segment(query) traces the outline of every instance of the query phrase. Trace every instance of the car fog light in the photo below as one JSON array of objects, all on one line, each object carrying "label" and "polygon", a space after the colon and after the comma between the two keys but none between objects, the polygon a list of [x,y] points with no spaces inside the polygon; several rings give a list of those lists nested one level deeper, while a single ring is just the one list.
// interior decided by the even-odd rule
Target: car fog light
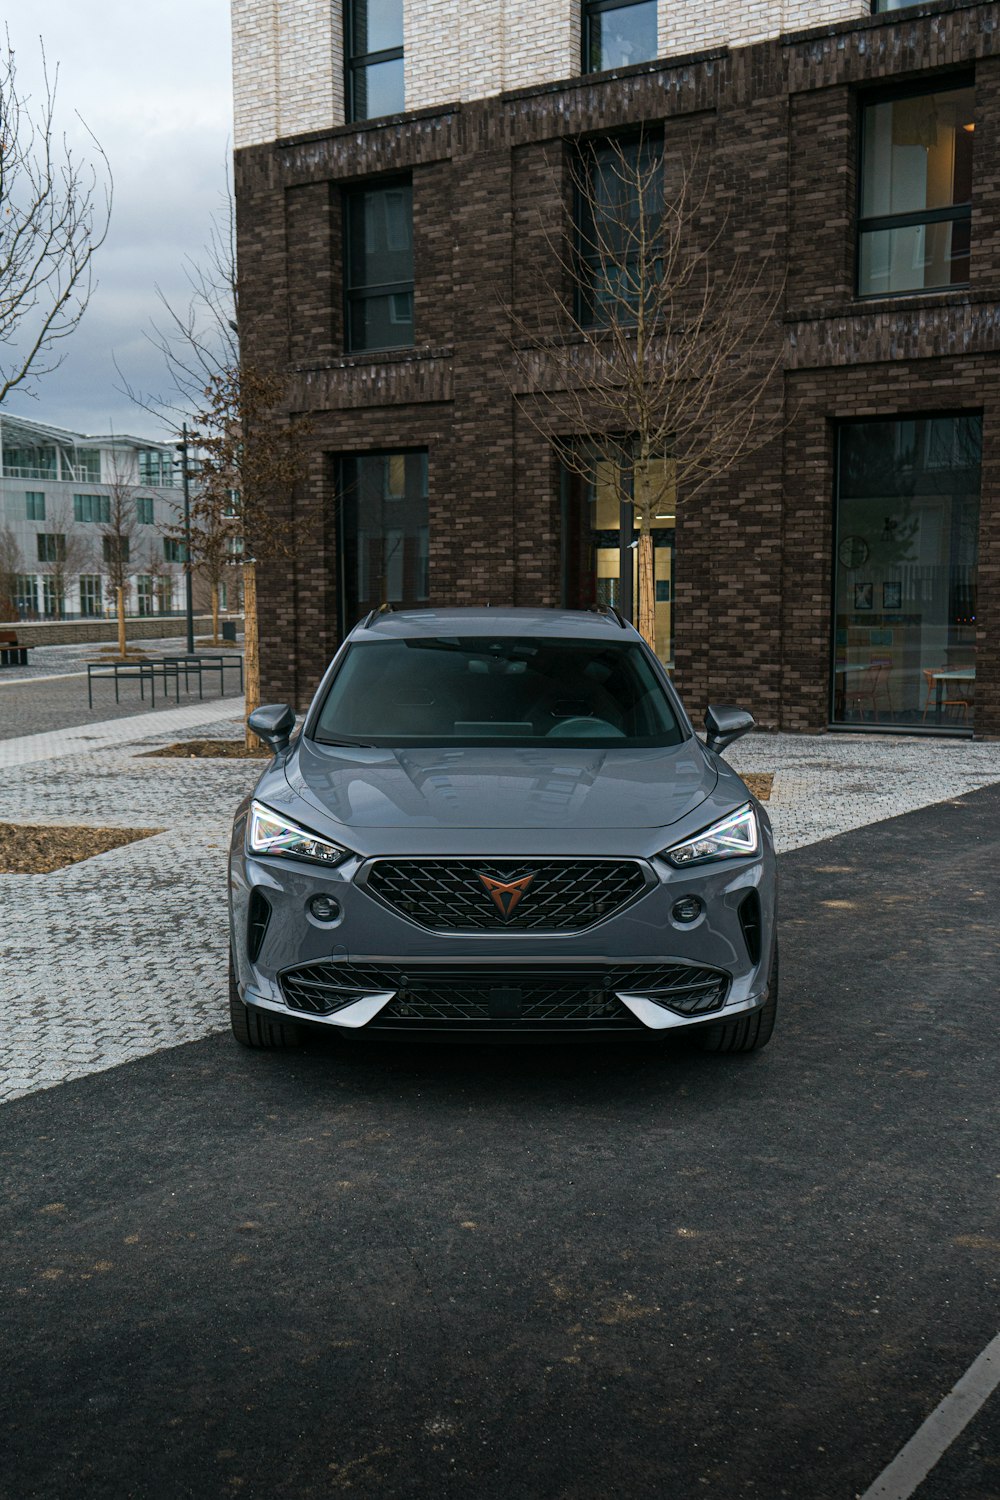
[{"label": "car fog light", "polygon": [[676,922],[685,923],[692,923],[699,917],[703,909],[701,900],[695,896],[686,896],[676,901],[672,909],[672,916]]},{"label": "car fog light", "polygon": [[341,905],[335,898],[324,895],[316,895],[309,900],[309,910],[315,919],[322,922],[331,922],[337,920],[341,914]]}]

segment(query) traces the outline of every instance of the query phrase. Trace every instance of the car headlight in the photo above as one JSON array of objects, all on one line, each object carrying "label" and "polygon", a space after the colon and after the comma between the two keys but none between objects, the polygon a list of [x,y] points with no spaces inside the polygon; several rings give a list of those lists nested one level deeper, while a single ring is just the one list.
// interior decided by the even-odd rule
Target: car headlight
[{"label": "car headlight", "polygon": [[311,833],[254,800],[251,807],[247,838],[248,848],[252,853],[275,855],[331,866],[338,864],[350,855],[351,851],[331,841]]},{"label": "car headlight", "polygon": [[690,839],[663,851],[661,856],[678,867],[726,858],[745,857],[755,854],[758,850],[760,842],[758,823],[753,807],[748,804]]}]

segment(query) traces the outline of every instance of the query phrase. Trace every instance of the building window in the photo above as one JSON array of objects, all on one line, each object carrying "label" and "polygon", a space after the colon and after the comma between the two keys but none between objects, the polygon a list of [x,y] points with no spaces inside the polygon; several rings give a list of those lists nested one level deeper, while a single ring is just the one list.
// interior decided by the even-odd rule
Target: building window
[{"label": "building window", "polygon": [[625,67],[657,58],[657,0],[641,0],[640,4],[628,0],[585,0],[583,8],[583,72],[596,72]]},{"label": "building window", "polygon": [[151,575],[138,575],[136,582],[138,611],[140,615],[152,615],[154,611],[154,583]]},{"label": "building window", "polygon": [[154,502],[152,498],[139,496],[135,501],[136,519],[139,524],[152,525],[154,520]]},{"label": "building window", "polygon": [[82,523],[84,522],[110,524],[110,496],[87,494],[75,494],[73,498],[74,512],[74,521]]},{"label": "building window", "polygon": [[653,249],[663,211],[662,175],[659,169],[662,157],[661,141],[645,137],[627,141],[585,142],[579,167],[577,208],[578,302],[577,316],[582,325],[598,325],[633,321],[641,294],[652,290],[650,283],[657,266]]},{"label": "building window", "polygon": [[428,496],[426,451],[345,457],[339,465],[339,508],[341,629],[346,633],[362,615],[386,602],[407,608],[428,598]]},{"label": "building window", "polygon": [[102,581],[100,575],[80,575],[79,583],[80,587],[80,612],[83,617],[96,617],[101,615],[101,587]]},{"label": "building window", "polygon": [[405,107],[404,69],[403,0],[346,0],[344,25],[346,65],[347,118],[354,122],[401,112]]},{"label": "building window", "polygon": [[138,468],[140,484],[163,488],[173,487],[173,460],[170,454],[162,453],[158,450],[138,450]]},{"label": "building window", "polygon": [[972,729],[975,710],[977,576],[982,418],[977,414],[852,422],[839,427],[834,572],[834,637],[832,703],[834,722],[959,731]]},{"label": "building window", "polygon": [[674,657],[674,552],[676,521],[675,467],[669,458],[652,459],[647,465],[610,458],[596,443],[587,475],[564,466],[562,474],[562,600],[570,608],[612,607],[644,631],[662,662],[672,668]]},{"label": "building window", "polygon": [[65,602],[59,579],[47,575],[43,580],[43,614],[45,618],[63,618]]},{"label": "building window", "polygon": [[71,465],[72,477],[79,481],[101,483],[101,467],[99,450],[77,449],[73,454]]},{"label": "building window", "polygon": [[26,492],[25,498],[26,504],[26,519],[30,521],[45,521],[45,494],[41,492]]},{"label": "building window", "polygon": [[112,567],[127,566],[130,559],[130,543],[128,537],[120,535],[105,535],[102,539],[102,553],[105,566]]},{"label": "building window", "polygon": [[19,618],[23,618],[34,615],[37,611],[37,584],[35,575],[15,575],[15,595],[14,602]]},{"label": "building window", "polygon": [[54,447],[38,446],[4,447],[2,472],[5,477],[29,479],[46,479],[59,480],[58,454]]},{"label": "building window", "polygon": [[186,559],[184,544],[175,538],[163,538],[163,550],[164,560],[169,563],[183,563]]},{"label": "building window", "polygon": [[872,0],[871,14],[882,14],[904,9],[919,2],[917,0]]},{"label": "building window", "polygon": [[56,563],[65,561],[66,551],[66,541],[65,534],[57,534],[37,533],[37,557],[39,562],[48,563]]},{"label": "building window", "polygon": [[407,180],[354,190],[345,196],[346,228],[347,347],[351,351],[378,350],[412,345],[414,339],[413,306],[412,186]]},{"label": "building window", "polygon": [[932,91],[898,93],[874,99],[862,108],[858,264],[858,291],[860,296],[880,296],[968,284],[970,272],[972,165],[974,124],[974,87],[964,85]]}]

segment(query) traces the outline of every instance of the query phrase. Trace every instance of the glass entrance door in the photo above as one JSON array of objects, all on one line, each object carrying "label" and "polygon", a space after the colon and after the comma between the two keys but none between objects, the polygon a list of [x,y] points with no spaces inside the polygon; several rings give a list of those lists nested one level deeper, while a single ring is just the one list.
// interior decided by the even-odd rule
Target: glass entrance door
[{"label": "glass entrance door", "polygon": [[663,483],[618,485],[612,465],[598,460],[592,481],[568,472],[564,473],[562,549],[563,559],[563,597],[568,608],[612,606],[649,638],[658,657],[668,668],[673,666],[673,561],[676,511],[672,500],[663,500]]},{"label": "glass entrance door", "polygon": [[428,598],[428,467],[426,450],[346,456],[339,463],[339,599],[341,635],[345,633],[370,609],[389,603],[403,607],[420,606]]},{"label": "glass entrance door", "polygon": [[975,716],[977,563],[980,486],[981,416],[960,415],[844,424],[839,431],[834,572],[835,586],[832,715],[836,724],[972,731]]}]

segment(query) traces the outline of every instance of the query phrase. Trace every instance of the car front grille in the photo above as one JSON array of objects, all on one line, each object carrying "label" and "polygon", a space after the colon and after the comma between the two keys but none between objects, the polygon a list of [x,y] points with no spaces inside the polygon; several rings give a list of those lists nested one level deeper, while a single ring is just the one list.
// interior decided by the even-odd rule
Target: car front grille
[{"label": "car front grille", "polygon": [[368,994],[395,990],[394,997],[377,1015],[367,1028],[476,1029],[523,1027],[530,1029],[645,1029],[618,997],[618,992],[639,994],[683,1015],[706,1015],[723,1007],[728,989],[729,977],[718,970],[681,964],[655,965],[545,967],[513,964],[468,966],[366,965],[323,961],[285,971],[279,978],[286,1005],[304,1014],[328,1016]]},{"label": "car front grille", "polygon": [[475,861],[444,859],[410,860],[376,860],[367,876],[366,889],[398,913],[430,930],[454,932],[498,931],[535,932],[581,931],[622,910],[642,893],[647,884],[643,866],[635,860],[601,860]]}]

